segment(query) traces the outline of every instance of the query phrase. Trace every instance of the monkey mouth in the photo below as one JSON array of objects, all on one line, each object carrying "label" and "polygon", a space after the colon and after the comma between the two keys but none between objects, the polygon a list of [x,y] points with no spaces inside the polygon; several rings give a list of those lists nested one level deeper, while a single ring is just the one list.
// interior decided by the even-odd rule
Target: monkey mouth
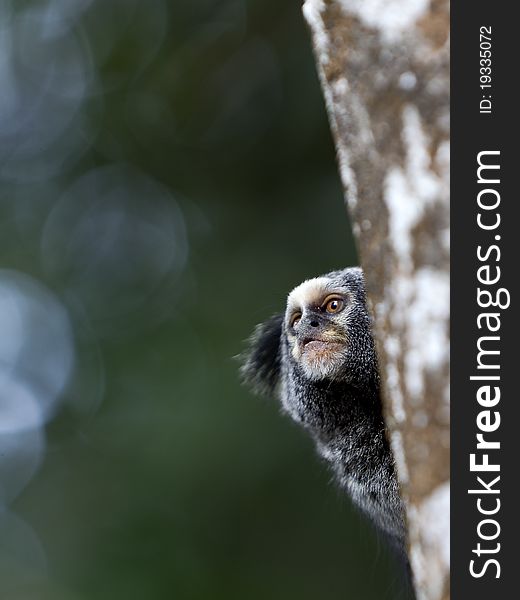
[{"label": "monkey mouth", "polygon": [[315,338],[305,338],[301,343],[302,352],[307,353],[307,352],[319,354],[333,352],[338,350],[342,347],[341,343],[335,341],[331,341]]}]

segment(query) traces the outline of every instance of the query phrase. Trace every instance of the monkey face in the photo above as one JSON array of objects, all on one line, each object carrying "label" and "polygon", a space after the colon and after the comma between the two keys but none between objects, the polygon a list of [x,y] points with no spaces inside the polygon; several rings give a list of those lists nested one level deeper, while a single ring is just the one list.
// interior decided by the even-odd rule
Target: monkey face
[{"label": "monkey face", "polygon": [[257,326],[250,340],[250,346],[241,369],[242,377],[260,393],[271,395],[279,388],[282,397],[295,395],[288,392],[288,388],[303,380],[318,382],[336,381],[358,387],[377,386],[378,374],[374,344],[371,332],[371,319],[366,306],[363,274],[360,268],[348,268],[305,281],[294,289],[289,295],[285,314],[274,315],[271,319]]},{"label": "monkey face", "polygon": [[348,355],[349,343],[348,326],[350,314],[355,303],[355,299],[347,286],[342,282],[320,277],[306,281],[293,290],[289,295],[284,323],[291,357],[303,370],[307,377],[314,380],[334,377],[342,368]]}]

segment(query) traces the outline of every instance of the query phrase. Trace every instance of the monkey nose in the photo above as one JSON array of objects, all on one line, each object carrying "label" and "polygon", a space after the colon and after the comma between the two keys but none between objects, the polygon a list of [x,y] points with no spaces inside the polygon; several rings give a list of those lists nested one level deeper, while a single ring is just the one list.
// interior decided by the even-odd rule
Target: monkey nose
[{"label": "monkey nose", "polygon": [[315,328],[319,326],[319,322],[317,320],[313,320],[310,322],[310,326]]}]

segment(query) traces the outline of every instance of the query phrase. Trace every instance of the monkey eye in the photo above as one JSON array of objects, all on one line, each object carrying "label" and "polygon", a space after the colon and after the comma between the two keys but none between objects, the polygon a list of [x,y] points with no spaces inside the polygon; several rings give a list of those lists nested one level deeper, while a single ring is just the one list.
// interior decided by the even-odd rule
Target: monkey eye
[{"label": "monkey eye", "polygon": [[290,321],[290,326],[293,328],[298,324],[301,319],[302,315],[301,312],[297,312],[293,314]]},{"label": "monkey eye", "polygon": [[344,299],[338,296],[333,296],[335,297],[330,297],[326,299],[323,305],[324,308],[327,313],[333,314],[341,312],[345,305]]}]

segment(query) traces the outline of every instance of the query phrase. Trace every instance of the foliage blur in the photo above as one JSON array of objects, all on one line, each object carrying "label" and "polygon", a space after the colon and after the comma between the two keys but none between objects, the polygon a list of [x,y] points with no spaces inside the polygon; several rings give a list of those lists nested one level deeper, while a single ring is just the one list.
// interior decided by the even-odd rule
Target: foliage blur
[{"label": "foliage blur", "polygon": [[307,32],[298,4],[267,0],[0,0],[0,599],[225,599],[398,598],[399,582],[390,560],[370,529],[331,482],[331,475],[316,457],[311,442],[268,401],[257,399],[239,385],[235,357],[255,324],[283,307],[286,292],[305,278],[356,262],[335,163],[334,153]]}]

